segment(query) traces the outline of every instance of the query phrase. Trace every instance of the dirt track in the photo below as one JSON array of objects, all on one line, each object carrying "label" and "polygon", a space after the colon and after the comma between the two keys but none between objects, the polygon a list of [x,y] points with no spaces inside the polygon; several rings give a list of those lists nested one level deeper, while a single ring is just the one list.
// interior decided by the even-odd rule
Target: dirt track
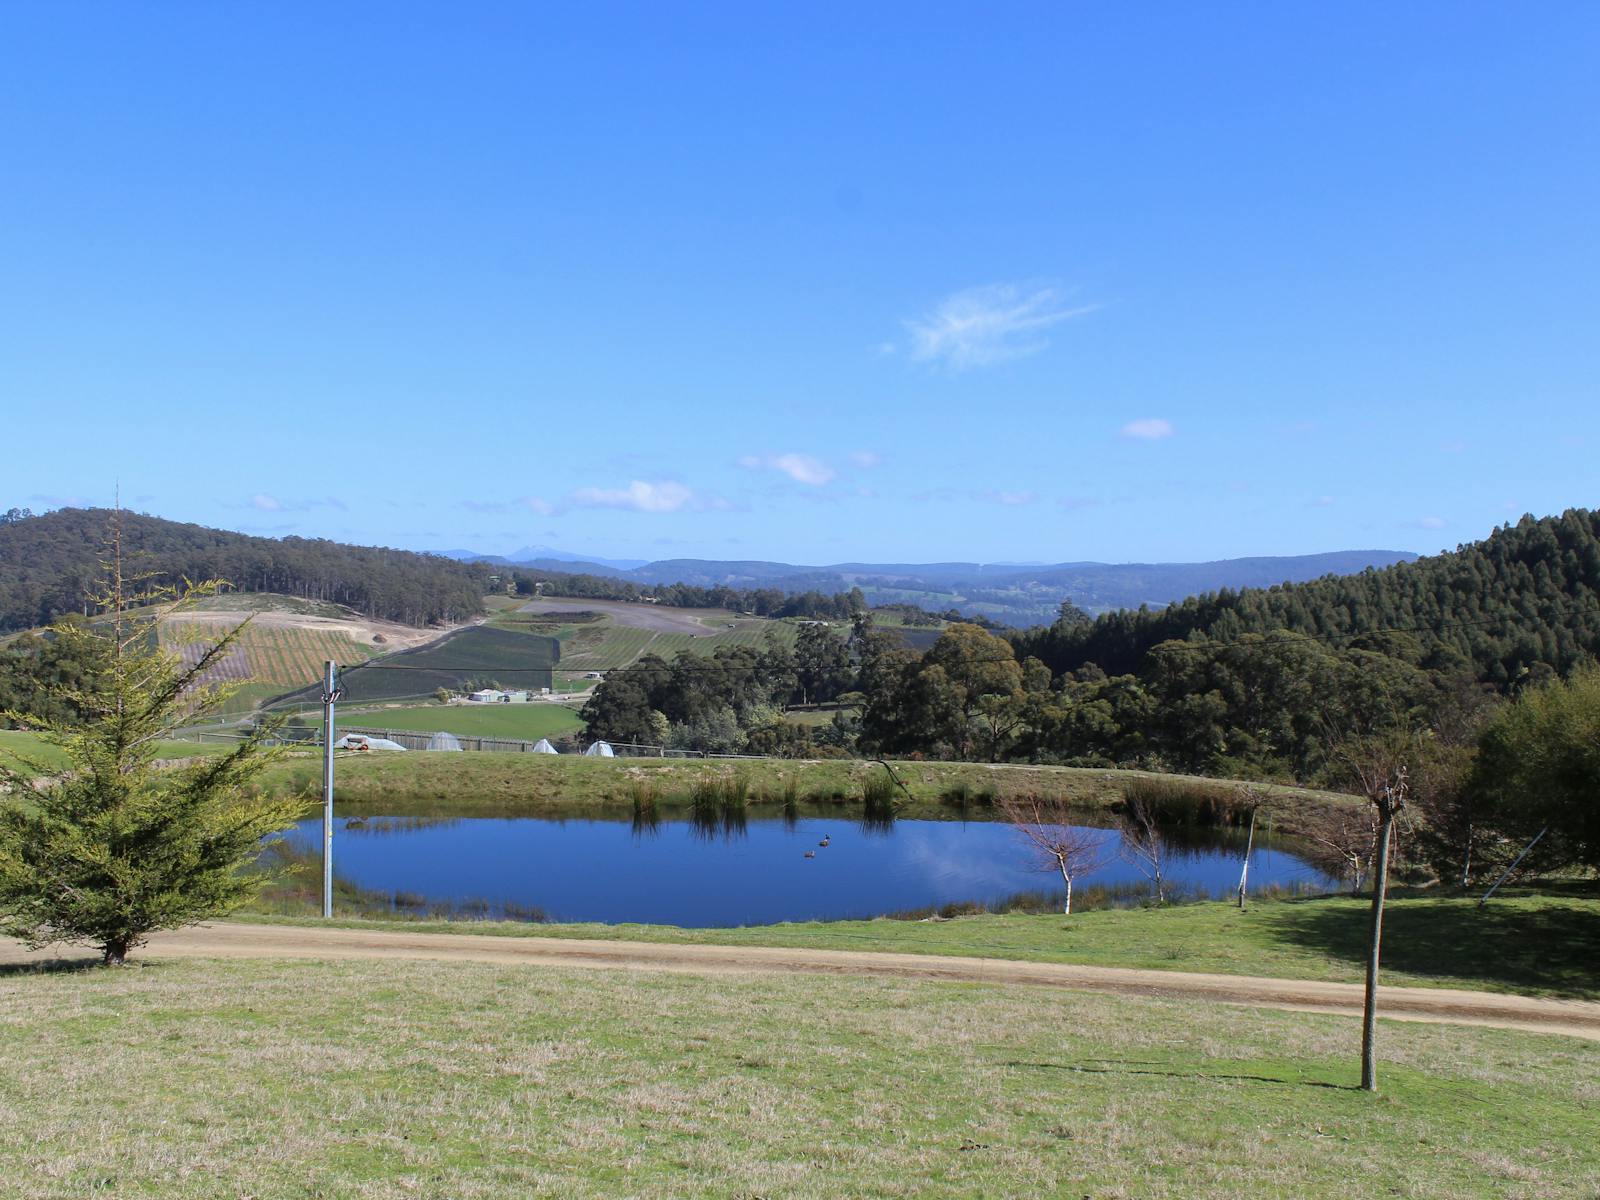
[{"label": "dirt track", "polygon": [[[451,960],[552,967],[654,970],[694,974],[791,972],[1040,986],[1350,1015],[1361,1012],[1362,987],[1352,984],[938,956],[788,948],[700,945],[256,925],[225,923],[156,936],[141,954],[151,957]],[[1393,1019],[1485,1025],[1600,1040],[1600,1003],[1428,988],[1382,988],[1380,994],[1381,1015]],[[60,954],[29,954],[14,943],[0,943],[0,964],[40,961]]]},{"label": "dirt track", "polygon": [[[728,614],[713,610],[690,610],[616,601],[553,598],[533,600],[523,605],[518,611],[531,614],[589,612],[605,615],[618,625],[658,632],[683,633],[700,636],[724,631],[729,625]],[[707,624],[707,616],[715,622]]]}]

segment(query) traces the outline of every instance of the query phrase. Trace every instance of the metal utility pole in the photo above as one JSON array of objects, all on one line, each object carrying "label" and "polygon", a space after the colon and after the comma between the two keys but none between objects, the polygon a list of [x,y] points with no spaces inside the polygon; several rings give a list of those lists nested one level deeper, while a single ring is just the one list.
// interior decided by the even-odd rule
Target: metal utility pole
[{"label": "metal utility pole", "polygon": [[324,722],[323,738],[324,750],[323,882],[322,901],[322,916],[330,920],[333,913],[333,879],[332,856],[334,777],[335,704],[341,694],[337,684],[337,664],[330,660],[325,662],[325,670],[322,695]]},{"label": "metal utility pole", "polygon": [[1259,804],[1251,806],[1249,828],[1238,888],[1238,907],[1242,910],[1245,906],[1250,853],[1253,848],[1254,833]]},{"label": "metal utility pole", "polygon": [[1521,851],[1506,870],[1484,894],[1477,903],[1477,908],[1482,908],[1495,892],[1516,870],[1523,860],[1543,837],[1548,830],[1548,825],[1545,825]]}]

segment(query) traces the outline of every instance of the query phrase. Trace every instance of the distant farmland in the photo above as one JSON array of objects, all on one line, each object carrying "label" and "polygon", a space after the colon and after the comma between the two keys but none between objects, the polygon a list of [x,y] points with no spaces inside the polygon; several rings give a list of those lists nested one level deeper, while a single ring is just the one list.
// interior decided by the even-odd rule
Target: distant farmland
[{"label": "distant farmland", "polygon": [[[561,644],[560,666],[562,673],[602,672],[628,666],[647,653],[670,660],[682,654],[710,655],[723,646],[763,647],[770,638],[792,650],[803,621],[754,617],[719,609],[665,609],[645,604],[549,597],[524,605],[491,605],[494,614],[488,623],[494,628],[535,633],[557,639]],[[908,648],[924,653],[945,629],[945,622],[926,626],[905,626],[897,612],[876,613],[878,627],[897,636]],[[833,628],[847,637],[849,633],[847,622],[831,621]]]},{"label": "distant farmland", "polygon": [[[308,685],[321,678],[325,660],[344,663],[365,660],[373,650],[339,630],[298,627],[251,622],[240,630],[234,648],[209,670],[206,681],[274,685],[284,690]],[[223,631],[210,624],[163,622],[158,626],[161,646],[178,654],[187,665],[192,665],[217,643]]]},{"label": "distant farmland", "polygon": [[[474,685],[498,684],[510,688],[534,690],[553,686],[553,669],[563,656],[557,638],[476,625],[447,635],[423,647],[387,656],[378,662],[344,673],[341,679],[345,703],[361,703],[429,696],[441,687],[457,692]],[[319,698],[315,688],[307,688],[280,698],[278,704],[301,704],[314,702]]]},{"label": "distant farmland", "polygon": [[541,702],[517,704],[507,703],[411,706],[350,713],[341,717],[341,727],[348,729],[370,728],[428,732],[446,732],[459,735],[535,741],[544,737],[556,737],[583,729],[584,723],[571,708],[556,703]]},{"label": "distant farmland", "polygon": [[800,629],[796,622],[752,617],[716,609],[664,609],[642,604],[562,599],[540,601],[515,611],[501,611],[491,618],[490,625],[499,629],[535,632],[560,641],[560,667],[563,672],[605,671],[629,665],[645,654],[654,653],[670,660],[682,653],[708,655],[725,646],[763,647],[770,637],[792,649]]}]

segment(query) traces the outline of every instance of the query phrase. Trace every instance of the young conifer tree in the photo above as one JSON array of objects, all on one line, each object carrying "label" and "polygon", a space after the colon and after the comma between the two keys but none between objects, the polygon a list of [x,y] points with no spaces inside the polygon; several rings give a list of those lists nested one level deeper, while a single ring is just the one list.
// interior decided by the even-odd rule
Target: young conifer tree
[{"label": "young conifer tree", "polygon": [[104,619],[54,626],[53,637],[92,642],[81,649],[105,664],[94,680],[66,697],[84,719],[74,725],[11,713],[64,752],[69,765],[37,789],[16,772],[0,767],[10,795],[0,798],[0,931],[37,948],[62,942],[94,944],[108,965],[118,965],[154,931],[181,927],[225,914],[250,899],[268,877],[250,869],[269,837],[293,823],[308,805],[302,797],[265,799],[250,795],[247,786],[278,753],[269,745],[270,729],[261,725],[225,754],[168,768],[157,764],[158,744],[225,703],[228,690],[207,684],[206,676],[236,646],[237,628],[188,665],[156,645],[153,615],[216,591],[216,583],[130,592],[123,570],[119,523],[113,523],[103,594],[95,597]]}]

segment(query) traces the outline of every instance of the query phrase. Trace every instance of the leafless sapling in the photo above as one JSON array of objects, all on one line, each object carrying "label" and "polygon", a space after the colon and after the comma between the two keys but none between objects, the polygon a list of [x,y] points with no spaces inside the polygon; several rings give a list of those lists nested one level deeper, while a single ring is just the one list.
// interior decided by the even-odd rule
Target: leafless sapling
[{"label": "leafless sapling", "polygon": [[1377,817],[1377,826],[1372,873],[1372,897],[1364,1001],[1361,1089],[1376,1092],[1375,1045],[1377,991],[1388,872],[1395,821],[1407,804],[1411,761],[1415,757],[1412,739],[1401,735],[1362,738],[1340,747],[1337,753]]},{"label": "leafless sapling", "polygon": [[1150,880],[1157,903],[1165,904],[1165,879],[1166,841],[1159,827],[1156,804],[1140,791],[1130,790],[1125,796],[1120,819],[1121,855]]},{"label": "leafless sapling", "polygon": [[1027,796],[1001,798],[997,803],[1002,817],[1034,850],[1040,869],[1059,873],[1065,885],[1064,915],[1071,914],[1074,881],[1104,865],[1107,858],[1103,831],[1076,826],[1072,822],[1073,813],[1064,799],[1058,796]]}]

